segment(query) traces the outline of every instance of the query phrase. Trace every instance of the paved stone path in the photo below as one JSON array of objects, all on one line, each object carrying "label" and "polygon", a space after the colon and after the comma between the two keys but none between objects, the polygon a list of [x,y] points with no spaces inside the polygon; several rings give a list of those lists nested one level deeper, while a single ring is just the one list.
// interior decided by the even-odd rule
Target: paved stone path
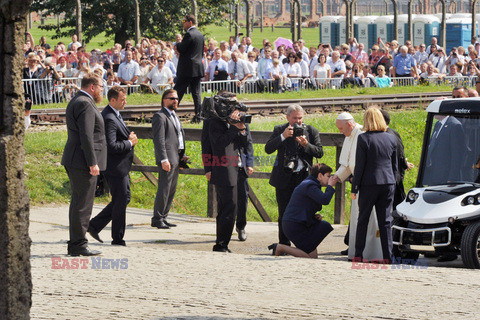
[{"label": "paved stone path", "polygon": [[[66,256],[66,242],[68,238],[68,206],[31,208],[30,235],[32,239],[32,276],[34,289],[31,319],[282,319],[479,319],[480,291],[480,271],[462,269],[461,260],[441,265],[431,258],[423,260],[427,268],[417,269],[394,269],[358,270],[337,253],[345,248],[342,241],[347,227],[338,225],[319,248],[320,256],[317,260],[270,256],[266,247],[276,239],[276,223],[249,222],[247,226],[248,241],[240,243],[233,234],[231,248],[234,254],[211,253],[215,238],[215,220],[176,214],[169,219],[178,226],[167,231],[149,227],[151,211],[129,208],[127,214],[126,247],[110,246],[110,227],[100,234],[105,243],[101,245],[91,238],[90,247],[104,252],[99,257],[82,260]],[[103,207],[95,206],[94,215]],[[78,265],[79,269],[65,269],[69,267]]]}]

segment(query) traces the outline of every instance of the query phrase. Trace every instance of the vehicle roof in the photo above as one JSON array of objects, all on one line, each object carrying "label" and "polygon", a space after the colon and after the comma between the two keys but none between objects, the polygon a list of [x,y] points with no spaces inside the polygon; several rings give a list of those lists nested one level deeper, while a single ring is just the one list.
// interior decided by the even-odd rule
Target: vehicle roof
[{"label": "vehicle roof", "polygon": [[430,113],[448,114],[455,115],[453,114],[460,115],[464,114],[475,115],[480,115],[480,98],[460,98],[456,99],[435,100],[427,107],[426,111]]}]

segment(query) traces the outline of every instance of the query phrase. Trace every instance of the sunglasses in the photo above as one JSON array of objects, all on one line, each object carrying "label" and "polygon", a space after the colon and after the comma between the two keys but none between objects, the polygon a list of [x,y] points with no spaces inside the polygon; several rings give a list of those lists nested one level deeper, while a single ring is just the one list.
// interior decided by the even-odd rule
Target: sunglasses
[{"label": "sunglasses", "polygon": [[162,63],[166,61],[163,60],[157,60],[157,62]]},{"label": "sunglasses", "polygon": [[164,99],[169,100],[176,101],[174,100],[178,101],[180,99],[176,97],[168,97]]}]

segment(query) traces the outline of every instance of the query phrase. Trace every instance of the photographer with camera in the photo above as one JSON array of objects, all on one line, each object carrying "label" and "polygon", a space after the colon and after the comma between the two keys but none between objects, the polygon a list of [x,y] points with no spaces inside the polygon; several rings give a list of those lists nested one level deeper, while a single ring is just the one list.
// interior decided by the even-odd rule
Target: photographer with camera
[{"label": "photographer with camera", "polygon": [[265,152],[270,155],[277,150],[277,155],[270,179],[270,185],[276,188],[276,196],[278,207],[279,244],[290,245],[290,241],[285,235],[282,228],[282,218],[291,196],[294,190],[309,174],[309,170],[313,163],[313,158],[321,158],[323,155],[323,149],[318,130],[312,126],[303,124],[303,108],[299,105],[289,105],[287,112],[287,119],[288,123],[276,126],[273,132],[265,146]]},{"label": "photographer with camera", "polygon": [[[246,177],[253,172],[253,162],[248,160],[253,158],[253,148],[246,124],[251,121],[251,116],[245,115],[246,107],[238,102],[233,93],[225,92],[211,98],[206,98],[203,103],[203,112],[206,117],[202,133],[202,158],[207,178],[216,187],[218,212],[216,219],[216,242],[212,251],[223,252],[231,252],[228,247],[235,223],[235,219],[238,212],[243,213],[246,208],[245,195],[249,190],[245,189]],[[247,240],[244,230],[245,226],[239,217],[237,224],[237,231],[241,241]],[[241,155],[246,152],[252,155],[247,157]]]}]

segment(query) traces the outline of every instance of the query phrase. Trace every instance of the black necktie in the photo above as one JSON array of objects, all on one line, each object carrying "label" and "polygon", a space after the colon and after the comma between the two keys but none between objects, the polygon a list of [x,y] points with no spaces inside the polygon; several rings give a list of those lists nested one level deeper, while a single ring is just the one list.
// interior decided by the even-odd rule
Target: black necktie
[{"label": "black necktie", "polygon": [[120,113],[118,112],[117,116],[121,123],[123,124],[126,129],[127,127],[124,121],[123,120],[123,119]]}]

